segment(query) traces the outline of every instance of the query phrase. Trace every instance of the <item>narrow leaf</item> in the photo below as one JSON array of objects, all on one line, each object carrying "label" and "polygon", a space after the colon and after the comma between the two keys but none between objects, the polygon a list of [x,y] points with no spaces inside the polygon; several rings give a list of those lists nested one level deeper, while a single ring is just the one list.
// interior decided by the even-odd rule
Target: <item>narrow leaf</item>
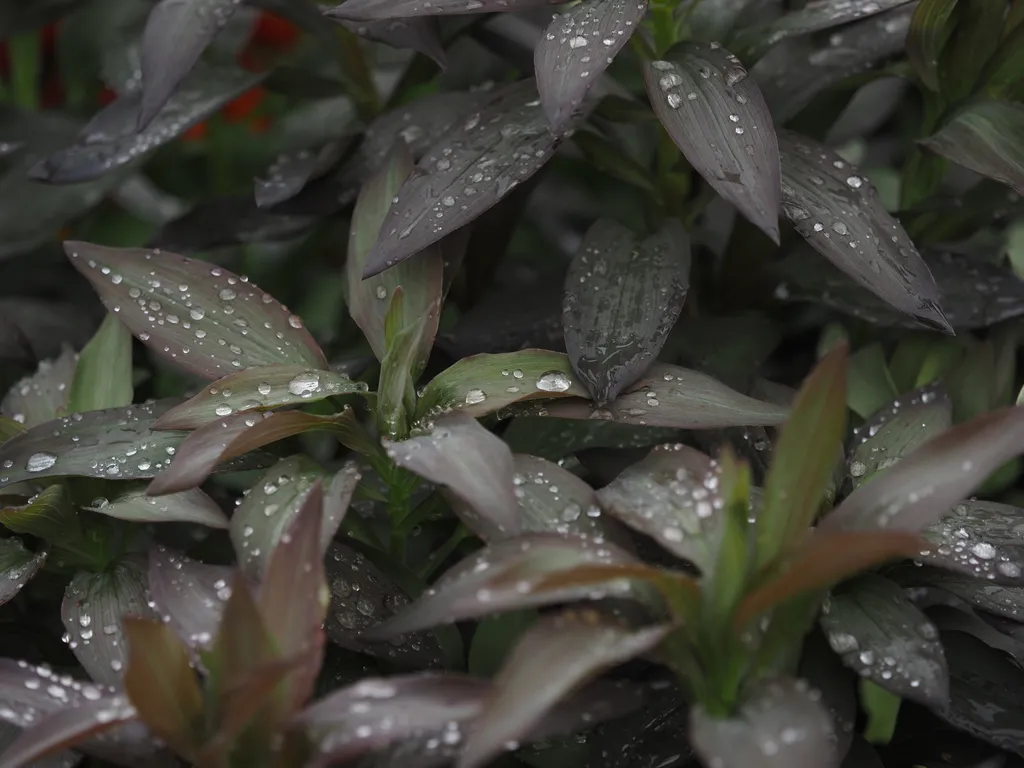
[{"label": "narrow leaf", "polygon": [[990,583],[1018,586],[1024,586],[1024,534],[1024,510],[1010,505],[978,500],[968,500],[957,505],[937,521],[923,530],[923,536],[933,545],[914,559],[918,561],[961,572]]},{"label": "narrow leaf", "polygon": [[131,405],[133,398],[132,335],[116,314],[108,313],[97,332],[81,352],[68,395],[67,410],[72,413],[77,413]]},{"label": "narrow leaf", "polygon": [[228,528],[228,520],[221,508],[208,496],[198,489],[192,489],[182,492],[156,498],[146,495],[145,490],[140,488],[120,495],[109,501],[103,499],[97,504],[82,508],[110,517],[133,522],[147,523],[162,522],[183,522],[200,524],[213,528],[224,529]]},{"label": "narrow leaf", "polygon": [[230,595],[236,571],[232,567],[206,565],[162,547],[157,547],[149,553],[148,579],[150,594],[155,610],[189,647],[205,649],[209,647],[220,623],[225,604]]},{"label": "narrow leaf", "polygon": [[257,206],[261,208],[270,208],[293,198],[308,184],[325,175],[344,154],[345,144],[342,140],[329,142],[315,149],[304,148],[294,152],[286,152],[279,155],[266,171],[265,178],[256,179],[254,186],[254,195]]},{"label": "narrow leaf", "polygon": [[575,370],[600,406],[606,404],[639,378],[658,355],[682,309],[689,283],[689,237],[675,219],[655,235],[639,244],[633,232],[605,218],[594,224],[587,232],[571,264],[566,278],[562,317],[567,352]]},{"label": "narrow leaf", "polygon": [[508,12],[554,4],[561,0],[370,0],[349,0],[332,10],[332,15],[342,18],[367,21],[411,17],[426,15],[447,15],[471,13]]},{"label": "narrow leaf", "polygon": [[659,120],[693,167],[718,193],[775,242],[779,243],[780,175],[779,149],[771,116],[758,87],[737,58],[716,43],[687,42],[670,51],[671,60],[656,60],[645,65],[644,74],[648,96]]},{"label": "narrow leaf", "polygon": [[25,548],[24,544],[17,538],[0,539],[0,606],[13,598],[21,589],[44,565],[47,555],[45,551],[34,553]]},{"label": "narrow leaf", "polygon": [[377,395],[376,413],[378,429],[384,436],[393,439],[407,436],[410,417],[415,408],[415,393],[417,358],[425,347],[423,340],[429,318],[425,315],[413,316],[404,313],[404,289],[400,286],[394,290],[385,324],[388,350],[381,362],[381,372]]},{"label": "narrow leaf", "polygon": [[[410,18],[358,22],[339,18],[338,22],[354,33],[369,40],[380,42],[398,49],[410,49],[431,58],[441,70],[447,69],[447,57],[436,21],[428,17],[414,17]],[[324,13],[330,18],[333,14],[331,9]]]},{"label": "narrow leaf", "polygon": [[922,82],[933,91],[939,91],[938,70],[939,57],[946,42],[953,31],[953,26],[949,22],[952,13],[957,4],[957,0],[924,0],[917,5],[912,17],[906,41],[906,49],[907,57]]},{"label": "narrow leaf", "polygon": [[74,377],[78,356],[70,347],[65,347],[60,356],[53,360],[41,361],[35,373],[19,381],[11,387],[0,404],[0,414],[30,428],[54,419],[63,414],[66,408],[69,388]]},{"label": "narrow leaf", "polygon": [[324,370],[328,367],[322,352],[296,316],[250,282],[216,266],[169,253],[134,248],[118,249],[78,242],[67,242],[64,246],[73,265],[88,278],[109,310],[117,315],[139,339],[186,370],[211,379],[219,378],[243,368],[277,364],[291,364]]}]

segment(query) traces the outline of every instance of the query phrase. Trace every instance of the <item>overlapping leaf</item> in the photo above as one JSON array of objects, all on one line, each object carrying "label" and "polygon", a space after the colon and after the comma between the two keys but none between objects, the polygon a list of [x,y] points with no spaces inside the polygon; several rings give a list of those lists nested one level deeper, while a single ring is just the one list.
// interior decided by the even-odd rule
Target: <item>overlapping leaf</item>
[{"label": "overlapping leaf", "polygon": [[[337,20],[352,32],[362,37],[401,49],[410,49],[429,57],[443,70],[447,68],[447,57],[436,22],[432,18],[414,17],[371,21],[354,21],[341,18]],[[338,10],[334,9],[324,13],[329,17],[333,16]]]},{"label": "overlapping leaf", "polygon": [[693,167],[718,193],[775,242],[779,241],[778,217],[780,205],[779,150],[771,115],[756,84],[736,57],[715,43],[681,43],[669,53],[671,60],[657,60],[645,64],[644,76],[651,105],[662,124]]},{"label": "overlapping leaf", "polygon": [[69,388],[74,377],[78,356],[70,347],[66,347],[60,356],[54,360],[41,361],[35,373],[17,382],[7,393],[0,404],[0,414],[28,427],[33,427],[56,418],[66,407]]},{"label": "overlapping leaf", "polygon": [[557,0],[353,0],[349,0],[332,10],[332,15],[342,18],[367,21],[421,16],[426,15],[445,15],[471,13],[506,12],[553,4]]},{"label": "overlapping leaf", "polygon": [[0,539],[0,605],[12,599],[21,589],[43,566],[47,556],[45,550],[37,553],[28,550],[20,539],[12,538]]},{"label": "overlapping leaf", "polygon": [[935,546],[916,559],[936,566],[959,571],[989,582],[1024,587],[1024,510],[1010,505],[978,500],[968,500],[957,505],[939,520],[925,529],[922,534]]},{"label": "overlapping leaf", "polygon": [[228,520],[221,508],[207,495],[195,488],[178,493],[159,497],[147,496],[143,487],[120,495],[110,500],[102,499],[86,508],[109,517],[140,523],[167,522],[188,522],[223,529],[228,527]]},{"label": "overlapping leaf", "polygon": [[283,153],[269,166],[265,178],[257,179],[254,188],[255,201],[259,208],[269,208],[292,198],[296,195],[310,182],[322,176],[330,170],[343,153],[344,145],[341,141],[332,141],[314,149],[303,149],[290,153]]},{"label": "overlapping leaf", "polygon": [[949,21],[958,0],[925,0],[918,4],[912,16],[906,40],[907,57],[922,82],[933,91],[939,91],[938,70],[939,58],[945,44],[953,30]]},{"label": "overlapping leaf", "polygon": [[555,531],[561,533],[577,533],[599,537],[604,533],[597,495],[589,485],[577,476],[557,464],[538,457],[522,454],[517,454],[513,456],[515,469],[514,482],[523,529],[529,531]]},{"label": "overlapping leaf", "polygon": [[67,408],[72,412],[83,412],[131,405],[134,393],[132,377],[132,335],[115,314],[109,312],[94,336],[82,350],[67,397]]},{"label": "overlapping leaf", "polygon": [[191,648],[209,648],[218,629],[225,604],[231,593],[236,570],[227,566],[212,566],[201,563],[162,547],[157,547],[149,553],[148,582],[154,609]]}]

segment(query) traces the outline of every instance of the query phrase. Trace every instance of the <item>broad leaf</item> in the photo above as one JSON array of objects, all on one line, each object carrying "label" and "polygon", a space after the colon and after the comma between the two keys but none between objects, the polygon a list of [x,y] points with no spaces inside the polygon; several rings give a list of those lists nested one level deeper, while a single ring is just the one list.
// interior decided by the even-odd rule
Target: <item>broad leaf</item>
[{"label": "broad leaf", "polygon": [[529,628],[494,679],[494,691],[482,713],[476,720],[459,762],[460,768],[476,768],[487,764],[504,750],[507,742],[517,742],[542,720],[558,701],[607,668],[627,661],[654,649],[668,633],[669,626],[654,626],[637,630],[602,619],[597,613],[563,613],[544,620]]},{"label": "broad leaf", "polygon": [[368,0],[349,0],[333,9],[332,15],[342,18],[367,21],[433,15],[447,15],[471,13],[506,12],[553,4],[560,0]]},{"label": "broad leaf", "polygon": [[727,719],[714,718],[699,706],[692,708],[690,718],[690,740],[703,762],[723,768],[793,768],[809,766],[816,768],[838,768],[839,759],[835,752],[834,725],[817,692],[804,681],[787,678],[771,678],[757,683],[741,703],[735,717]]},{"label": "broad leaf", "polygon": [[970,104],[956,114],[937,133],[919,142],[937,154],[978,173],[1006,184],[1019,194],[1024,194],[1024,151],[1021,140],[1024,135],[1024,106],[1010,101],[983,101]]},{"label": "broad leaf", "polygon": [[232,567],[206,565],[162,547],[157,547],[149,553],[148,582],[154,609],[191,648],[208,648],[216,634],[226,602],[230,596],[236,572]]},{"label": "broad leaf", "polygon": [[485,540],[518,534],[522,525],[514,485],[514,461],[511,453],[503,441],[478,424],[471,416],[456,413],[433,421],[428,434],[397,442],[384,442],[388,455],[396,464],[440,485],[446,486],[463,502],[469,506],[467,524]]},{"label": "broad leaf", "polygon": [[943,707],[948,700],[949,684],[945,658],[937,629],[919,609],[915,607],[895,583],[877,576],[862,576],[842,586],[831,595],[824,608],[820,620],[832,647],[845,663],[863,677],[902,697],[935,707]]},{"label": "broad leaf", "polygon": [[779,243],[780,175],[779,150],[771,115],[756,84],[736,57],[715,43],[687,42],[670,50],[671,60],[657,60],[645,64],[644,74],[648,96],[655,113],[670,136],[696,171],[726,200],[731,203],[751,222],[775,242]]},{"label": "broad leaf", "polygon": [[571,264],[566,278],[562,317],[567,352],[574,369],[600,406],[606,404],[639,378],[657,357],[682,308],[689,284],[689,238],[679,223],[673,220],[655,235],[639,243],[631,231],[608,219],[601,219],[588,230]]},{"label": "broad leaf", "polygon": [[67,587],[61,609],[61,616],[69,638],[69,647],[94,681],[120,686],[128,653],[123,626],[123,617],[130,616],[146,618],[152,615],[147,596],[146,571],[134,561],[123,561],[105,573],[93,574],[80,571]]},{"label": "broad leaf", "polygon": [[598,537],[604,533],[598,496],[588,484],[558,464],[536,457],[523,454],[517,454],[513,456],[515,469],[514,482],[523,529],[529,531],[553,531],[561,533],[577,533]]},{"label": "broad leaf", "polygon": [[326,370],[313,370],[301,365],[262,365],[220,378],[197,395],[166,413],[157,421],[156,428],[163,430],[178,430],[197,429],[217,419],[248,411],[261,411],[286,406],[314,402],[338,395],[367,392],[366,383],[352,381],[348,376]]},{"label": "broad leaf", "polygon": [[54,360],[41,361],[35,373],[19,381],[8,391],[0,405],[0,413],[27,427],[33,427],[56,418],[63,413],[67,405],[68,391],[74,377],[78,356],[70,347],[65,347],[60,356]]},{"label": "broad leaf", "polygon": [[531,81],[522,81],[499,91],[482,107],[452,129],[430,149],[417,165],[417,170],[401,188],[381,227],[379,239],[367,257],[364,277],[371,277],[407,259],[480,216],[540,169],[552,155],[558,140],[549,130]]},{"label": "broad leaf", "polygon": [[923,530],[923,535],[933,546],[914,559],[940,567],[962,572],[991,583],[1024,586],[1024,510],[1010,505],[978,500],[969,500],[957,505],[940,519]]},{"label": "broad leaf", "polygon": [[81,352],[67,397],[67,410],[74,413],[132,405],[133,398],[132,335],[116,314],[108,313],[97,332]]},{"label": "broad leaf", "polygon": [[935,522],[955,504],[979,486],[998,468],[1024,450],[1024,408],[1008,408],[989,413],[953,428],[926,443],[886,472],[856,490],[820,523],[823,530],[869,530],[879,528],[919,531]]},{"label": "broad leaf", "polygon": [[647,10],[649,0],[596,0],[576,6],[553,18],[534,50],[534,65],[541,102],[553,130],[559,133],[571,118],[574,111],[582,102],[589,88],[601,75],[637,29]]},{"label": "broad leaf", "polygon": [[186,370],[213,380],[241,369],[263,365],[288,364],[324,370],[328,368],[323,353],[295,315],[243,277],[236,276],[221,268],[170,253],[133,248],[118,249],[78,242],[67,242],[64,246],[73,265],[88,278],[109,310],[117,315],[141,341]]},{"label": "broad leaf", "polygon": [[782,169],[783,212],[809,244],[856,281],[899,310],[932,327],[949,331],[950,327],[939,305],[939,294],[932,275],[903,228],[885,209],[873,185],[854,168],[831,151],[807,138],[788,131],[779,134]]},{"label": "broad leaf", "polygon": [[176,522],[194,523],[220,529],[228,529],[228,520],[221,508],[208,496],[197,488],[178,493],[159,497],[146,496],[144,487],[121,494],[111,500],[101,499],[85,509],[110,517],[139,523]]},{"label": "broad leaf", "polygon": [[0,605],[12,599],[21,589],[43,566],[46,560],[47,553],[43,551],[36,553],[29,551],[19,539],[15,538],[0,539]]},{"label": "broad leaf", "polygon": [[900,572],[896,574],[902,584],[913,584],[910,593],[922,585],[929,587],[936,587],[985,612],[1018,622],[1024,610],[1024,588],[1015,586],[1000,586],[988,581],[980,581],[971,577],[930,567],[917,567],[909,573]]},{"label": "broad leaf", "polygon": [[938,63],[943,48],[953,31],[953,25],[949,21],[958,0],[924,0],[917,5],[912,17],[906,41],[906,49],[907,57],[922,82],[933,91],[939,91]]}]

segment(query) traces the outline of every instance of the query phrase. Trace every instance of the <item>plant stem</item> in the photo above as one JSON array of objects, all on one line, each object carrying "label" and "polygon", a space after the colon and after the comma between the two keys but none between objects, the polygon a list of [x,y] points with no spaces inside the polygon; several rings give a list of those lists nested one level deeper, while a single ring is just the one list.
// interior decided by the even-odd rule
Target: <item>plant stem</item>
[{"label": "plant stem", "polygon": [[15,105],[29,111],[36,111],[39,107],[39,101],[41,42],[39,34],[34,32],[13,37],[9,42],[11,93],[12,100]]}]

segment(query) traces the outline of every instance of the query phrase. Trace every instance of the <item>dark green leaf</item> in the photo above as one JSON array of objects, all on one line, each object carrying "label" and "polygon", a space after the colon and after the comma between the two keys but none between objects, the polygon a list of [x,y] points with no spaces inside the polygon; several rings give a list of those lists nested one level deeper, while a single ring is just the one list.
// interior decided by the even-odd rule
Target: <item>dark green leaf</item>
[{"label": "dark green leaf", "polygon": [[153,497],[146,495],[145,490],[141,488],[121,494],[109,501],[105,499],[94,501],[92,505],[84,508],[109,517],[140,523],[169,522],[185,522],[198,524],[220,529],[228,528],[228,520],[221,508],[208,496],[196,488],[167,496]]},{"label": "dark green leaf", "polygon": [[57,418],[66,409],[69,389],[75,374],[78,356],[70,347],[65,347],[61,355],[54,360],[43,360],[34,374],[19,381],[9,390],[0,405],[0,413],[29,428]]},{"label": "dark green leaf", "polygon": [[128,329],[114,313],[108,313],[96,334],[81,352],[67,398],[67,411],[74,413],[112,408],[131,405],[133,400],[132,337]]},{"label": "dark green leaf", "polygon": [[998,39],[1003,30],[1007,6],[1006,0],[970,0],[958,3],[953,11],[955,31],[948,40],[940,59],[940,90],[947,103],[955,103],[971,95],[992,51],[992,41]]},{"label": "dark green leaf", "polygon": [[864,738],[871,743],[886,744],[890,742],[894,736],[902,701],[900,697],[868,679],[862,678],[860,682],[860,698],[866,714],[867,722],[864,728]]},{"label": "dark green leaf", "polygon": [[81,528],[77,516],[77,510],[70,499],[65,486],[59,483],[50,486],[31,498],[24,506],[4,508],[0,513],[0,521],[8,529],[16,533],[35,536],[53,544],[76,544],[81,542]]},{"label": "dark green leaf", "polygon": [[1021,536],[1024,529],[1024,510],[1010,505],[978,500],[969,500],[957,505],[939,520],[921,532],[934,546],[915,559],[940,567],[956,570],[992,583],[1023,586],[1022,569],[1024,565],[1024,541]]},{"label": "dark green leaf", "polygon": [[387,438],[396,439],[407,436],[409,423],[416,407],[415,387],[418,364],[429,350],[424,341],[428,323],[432,322],[427,314],[412,316],[406,314],[404,308],[404,289],[398,285],[391,297],[389,311],[385,319],[387,351],[381,362],[381,372],[377,395],[376,413],[378,430]]},{"label": "dark green leaf", "polygon": [[36,553],[29,551],[19,539],[15,538],[0,539],[0,606],[13,598],[21,589],[43,566],[46,560],[47,553],[43,551]]},{"label": "dark green leaf", "polygon": [[154,609],[191,648],[209,648],[216,633],[237,572],[231,567],[206,565],[162,547],[157,547],[149,553],[148,582]]},{"label": "dark green leaf", "polygon": [[637,380],[657,357],[680,313],[689,285],[689,238],[678,221],[672,220],[658,233],[640,243],[632,232],[611,220],[601,219],[588,230],[569,268],[562,312],[562,322],[567,351],[573,367],[599,405],[604,405]]},{"label": "dark green leaf", "polygon": [[933,91],[939,91],[938,63],[942,50],[953,31],[954,25],[949,22],[958,0],[922,0],[914,10],[906,40],[907,57],[922,82]]},{"label": "dark green leaf", "polygon": [[851,355],[847,391],[847,398],[850,409],[862,418],[867,419],[890,404],[899,393],[888,367],[885,350],[879,342],[859,349]]},{"label": "dark green leaf", "polygon": [[511,611],[498,616],[484,619],[477,624],[469,650],[467,668],[470,673],[486,677],[493,677],[498,671],[523,634],[536,623],[539,616],[535,610]]}]

